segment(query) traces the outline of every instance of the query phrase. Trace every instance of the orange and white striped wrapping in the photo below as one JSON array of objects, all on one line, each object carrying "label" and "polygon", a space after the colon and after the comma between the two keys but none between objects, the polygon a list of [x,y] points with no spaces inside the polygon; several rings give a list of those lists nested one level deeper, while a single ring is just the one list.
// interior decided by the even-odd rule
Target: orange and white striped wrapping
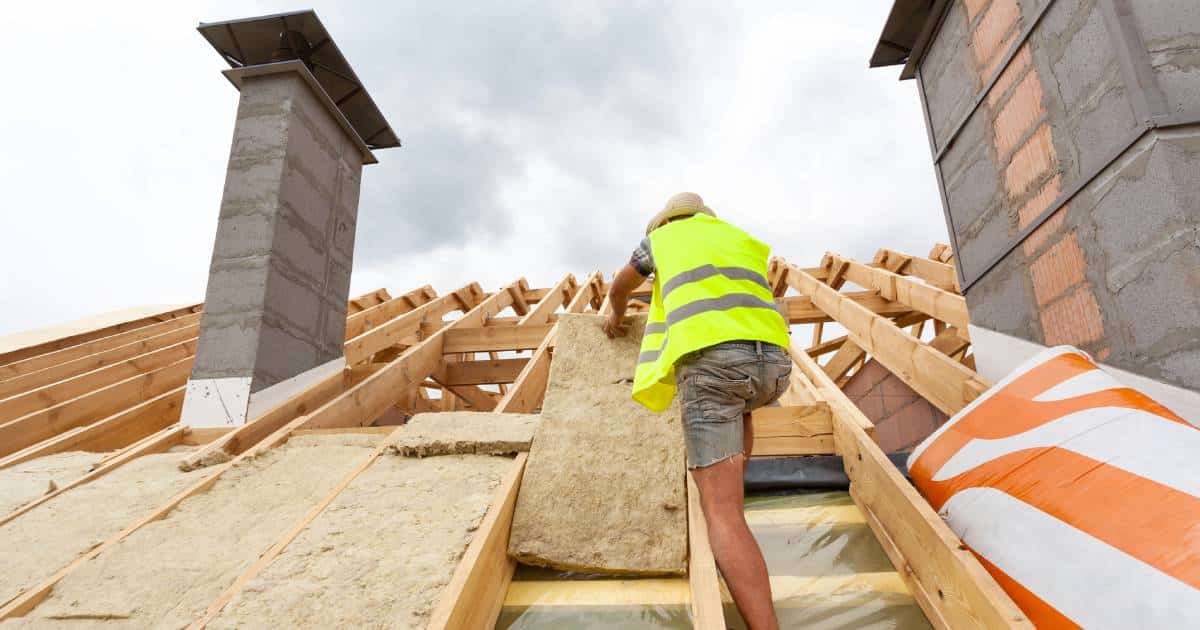
[{"label": "orange and white striped wrapping", "polygon": [[915,449],[908,461],[913,481],[927,499],[1039,628],[1200,628],[1200,431],[1138,391],[1125,387],[1095,365],[1085,353],[1066,346],[1049,349],[1032,358],[961,411]]}]

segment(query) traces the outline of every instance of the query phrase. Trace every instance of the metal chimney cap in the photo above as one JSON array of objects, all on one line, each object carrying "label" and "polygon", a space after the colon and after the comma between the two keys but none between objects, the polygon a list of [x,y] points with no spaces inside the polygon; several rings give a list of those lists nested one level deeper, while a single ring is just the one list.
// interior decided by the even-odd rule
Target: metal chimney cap
[{"label": "metal chimney cap", "polygon": [[[267,64],[280,61],[278,55],[282,50],[294,55],[308,67],[317,81],[365,144],[372,149],[399,147],[400,141],[313,10],[291,12],[219,22],[201,23],[196,29],[233,68]],[[291,46],[280,45],[286,40]]]}]

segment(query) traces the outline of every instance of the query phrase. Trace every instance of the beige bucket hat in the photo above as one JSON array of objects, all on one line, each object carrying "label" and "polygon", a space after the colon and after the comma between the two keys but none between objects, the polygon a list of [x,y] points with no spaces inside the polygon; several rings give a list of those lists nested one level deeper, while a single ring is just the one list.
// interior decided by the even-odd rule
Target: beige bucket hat
[{"label": "beige bucket hat", "polygon": [[646,230],[646,235],[674,218],[699,214],[705,214],[715,217],[716,215],[710,208],[705,205],[702,199],[698,194],[690,192],[681,192],[670,198],[662,210],[651,219]]}]

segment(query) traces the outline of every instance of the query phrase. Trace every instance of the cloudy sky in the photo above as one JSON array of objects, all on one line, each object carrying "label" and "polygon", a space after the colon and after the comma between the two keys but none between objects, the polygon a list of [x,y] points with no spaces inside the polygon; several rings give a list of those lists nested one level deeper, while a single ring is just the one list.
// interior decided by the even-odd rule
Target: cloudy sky
[{"label": "cloudy sky", "polygon": [[[611,272],[623,263],[641,236],[646,221],[675,191],[696,190],[723,217],[756,234],[789,260],[814,265],[826,249],[868,260],[880,245],[922,254],[946,236],[915,85],[897,82],[897,68],[869,71],[865,65],[892,1],[730,3],[716,10],[700,2],[313,2],[313,6],[401,138],[405,147],[378,152],[379,164],[365,168],[352,292],[386,287],[396,294],[429,282],[442,293],[474,280],[491,289],[523,275],[535,286],[548,286],[566,273]],[[5,98],[0,101],[2,195],[0,203],[0,335],[139,304],[198,302],[203,298],[238,93],[219,73],[227,66],[193,29],[199,23],[305,8],[295,4],[243,2],[22,3],[5,8],[0,57],[7,59]]]}]

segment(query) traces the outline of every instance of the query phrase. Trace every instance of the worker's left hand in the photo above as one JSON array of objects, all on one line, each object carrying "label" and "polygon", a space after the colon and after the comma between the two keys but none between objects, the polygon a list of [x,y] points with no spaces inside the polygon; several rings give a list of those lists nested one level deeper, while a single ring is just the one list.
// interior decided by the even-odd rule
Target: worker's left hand
[{"label": "worker's left hand", "polygon": [[603,325],[603,330],[610,339],[618,337],[624,337],[628,333],[630,322],[621,317],[618,317],[614,312],[610,312],[607,317]]}]

